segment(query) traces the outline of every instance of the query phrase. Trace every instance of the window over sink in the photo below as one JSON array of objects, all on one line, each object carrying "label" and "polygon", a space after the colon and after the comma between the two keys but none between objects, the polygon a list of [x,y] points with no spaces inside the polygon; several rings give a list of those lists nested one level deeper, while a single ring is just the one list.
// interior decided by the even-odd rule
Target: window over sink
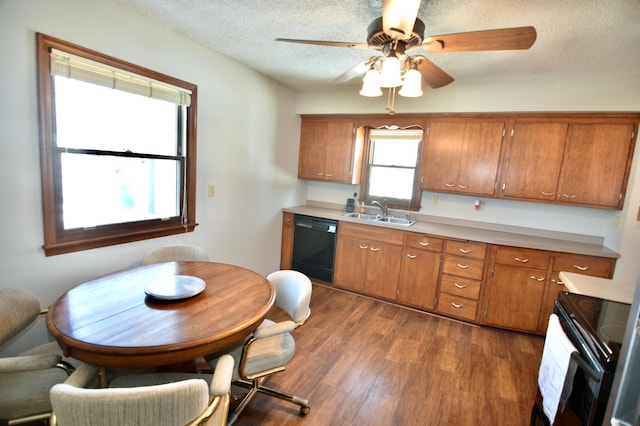
[{"label": "window over sink", "polygon": [[418,210],[420,206],[420,190],[418,184],[418,180],[421,148],[424,132],[422,128],[415,127],[407,128],[399,128],[395,126],[386,126],[379,128],[368,128],[367,142],[365,146],[365,155],[363,163],[363,177],[361,187],[361,200],[368,204],[377,201],[390,207],[408,210]]}]

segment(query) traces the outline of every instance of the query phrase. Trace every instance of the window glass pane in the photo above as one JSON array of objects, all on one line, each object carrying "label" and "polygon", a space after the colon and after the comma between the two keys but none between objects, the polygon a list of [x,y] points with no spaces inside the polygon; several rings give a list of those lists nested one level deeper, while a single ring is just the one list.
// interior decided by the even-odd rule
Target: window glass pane
[{"label": "window glass pane", "polygon": [[63,220],[65,229],[81,228],[114,223],[120,223],[179,216],[179,189],[177,184],[180,162],[173,160],[156,160],[62,153]]},{"label": "window glass pane", "polygon": [[58,147],[101,150],[154,154],[175,156],[177,152],[177,106],[170,102],[150,98],[58,76],[55,76],[56,141]]},{"label": "window glass pane", "polygon": [[369,178],[369,195],[373,197],[378,197],[411,200],[413,193],[413,189],[415,169],[381,167],[377,166],[372,166]]},{"label": "window glass pane", "polygon": [[391,165],[407,167],[415,167],[417,159],[419,140],[391,139],[374,140],[374,147],[373,164],[380,165]]}]

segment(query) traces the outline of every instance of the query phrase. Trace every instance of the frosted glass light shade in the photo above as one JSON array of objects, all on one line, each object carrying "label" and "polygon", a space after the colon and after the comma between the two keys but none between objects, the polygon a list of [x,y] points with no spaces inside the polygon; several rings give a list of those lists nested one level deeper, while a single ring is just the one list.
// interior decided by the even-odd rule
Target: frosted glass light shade
[{"label": "frosted glass light shade", "polygon": [[394,56],[390,56],[385,58],[382,64],[380,73],[381,77],[381,82],[380,86],[386,88],[390,88],[397,87],[402,85],[401,71],[400,66],[400,62],[398,58]]},{"label": "frosted glass light shade", "polygon": [[363,86],[359,94],[366,97],[374,97],[381,96],[382,92],[380,86],[380,74],[377,70],[371,69],[364,74],[363,80]]},{"label": "frosted glass light shade", "polygon": [[410,69],[406,74],[404,78],[404,82],[401,89],[399,90],[398,94],[404,97],[418,97],[423,95],[421,87],[421,83],[422,77],[420,72],[416,69]]}]

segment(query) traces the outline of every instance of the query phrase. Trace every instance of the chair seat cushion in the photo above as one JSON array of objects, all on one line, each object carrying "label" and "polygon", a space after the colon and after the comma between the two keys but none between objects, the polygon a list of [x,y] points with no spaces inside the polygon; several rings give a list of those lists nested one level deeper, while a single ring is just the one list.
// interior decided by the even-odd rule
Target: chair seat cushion
[{"label": "chair seat cushion", "polygon": [[[252,343],[249,349],[247,360],[245,367],[245,373],[250,376],[260,372],[279,367],[284,367],[293,358],[295,351],[295,341],[293,337],[289,332],[283,334],[257,340]],[[270,320],[265,320],[261,326],[275,323]]]},{"label": "chair seat cushion", "polygon": [[0,377],[0,419],[13,419],[28,415],[43,413],[51,411],[51,407],[49,395],[50,390],[53,385],[64,382],[68,375],[63,369],[57,368],[52,368],[44,370],[25,371],[12,373],[3,373]]}]

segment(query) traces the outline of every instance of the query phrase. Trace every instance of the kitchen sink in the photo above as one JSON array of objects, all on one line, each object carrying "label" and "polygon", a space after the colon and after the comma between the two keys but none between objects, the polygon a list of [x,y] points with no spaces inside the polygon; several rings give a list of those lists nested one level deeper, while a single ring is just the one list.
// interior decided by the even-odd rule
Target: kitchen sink
[{"label": "kitchen sink", "polygon": [[375,221],[382,219],[382,216],[373,214],[355,213],[347,213],[342,215],[344,217],[354,218],[357,219]]},{"label": "kitchen sink", "polygon": [[369,221],[374,221],[382,223],[386,223],[398,225],[409,226],[413,225],[416,221],[411,219],[391,217],[384,217],[380,215],[357,213],[349,213],[343,214],[343,217],[347,217],[357,219]]}]

